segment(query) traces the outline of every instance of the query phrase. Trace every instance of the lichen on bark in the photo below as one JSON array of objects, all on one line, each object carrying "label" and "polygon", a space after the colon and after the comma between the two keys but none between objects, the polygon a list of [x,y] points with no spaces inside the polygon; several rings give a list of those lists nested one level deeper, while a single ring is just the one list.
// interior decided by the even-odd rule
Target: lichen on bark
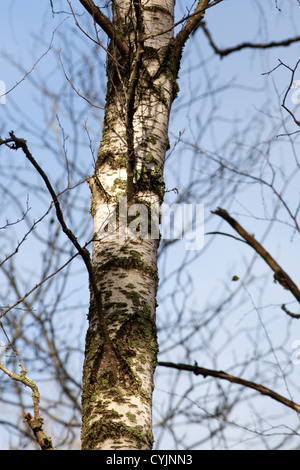
[{"label": "lichen on bark", "polygon": [[[134,234],[130,225],[135,216],[128,216],[124,229],[124,239],[117,230],[124,222],[118,207],[120,197],[126,194],[128,215],[134,204],[143,204],[149,216],[155,204],[161,205],[165,190],[163,170],[166,150],[169,146],[168,133],[168,124],[171,105],[176,94],[176,82],[178,66],[173,56],[173,50],[169,45],[174,33],[171,28],[167,33],[151,36],[157,31],[170,28],[174,18],[174,0],[167,0],[162,8],[154,2],[147,3],[143,11],[137,9],[139,2],[134,2],[135,14],[127,7],[131,6],[130,0],[118,1],[113,4],[113,23],[119,36],[124,38],[130,51],[128,59],[120,58],[112,40],[109,50],[120,62],[108,58],[107,73],[107,89],[105,115],[102,137],[93,176],[90,181],[92,196],[91,212],[94,220],[93,267],[102,301],[102,310],[109,336],[109,345],[104,341],[99,328],[98,315],[92,296],[89,311],[89,327],[86,339],[86,354],[84,367],[82,400],[83,414],[82,441],[84,449],[150,449],[153,443],[152,428],[152,403],[153,377],[156,365],[158,348],[156,325],[156,295],[158,284],[157,255],[159,237],[152,237],[150,217],[146,226],[146,238],[140,230],[140,223]],[[111,207],[115,208],[116,236],[108,236],[108,232],[100,231],[107,222]],[[151,34],[145,43],[137,42],[137,37],[141,38],[141,23],[145,34]],[[143,21],[137,21],[138,13]],[[132,178],[129,192],[129,177]]]}]

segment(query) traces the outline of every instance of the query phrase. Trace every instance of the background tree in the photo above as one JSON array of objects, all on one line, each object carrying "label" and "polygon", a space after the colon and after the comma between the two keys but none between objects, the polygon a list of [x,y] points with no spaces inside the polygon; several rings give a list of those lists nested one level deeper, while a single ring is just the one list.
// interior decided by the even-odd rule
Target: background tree
[{"label": "background tree", "polygon": [[[294,112],[290,99],[297,74],[297,30],[293,35],[293,22],[298,12],[298,3],[249,2],[241,8],[236,2],[190,2],[178,6],[173,21],[172,2],[114,2],[96,6],[91,1],[59,2],[39,12],[41,33],[30,39],[37,48],[29,66],[24,66],[15,54],[2,55],[7,71],[12,67],[14,76],[3,112],[1,156],[2,220],[2,338],[6,347],[2,395],[4,428],[10,431],[10,446],[28,446],[28,438],[47,448],[52,443],[41,431],[40,413],[57,449],[77,446],[83,411],[83,448],[118,446],[125,448],[151,448],[151,388],[155,361],[156,339],[154,318],[157,277],[155,265],[157,239],[144,240],[132,233],[126,242],[98,232],[108,213],[102,212],[126,194],[128,204],[159,202],[186,204],[198,202],[206,205],[206,242],[203,250],[187,251],[183,240],[162,240],[159,249],[159,282],[157,317],[159,352],[154,399],[154,428],[157,448],[220,448],[254,446],[265,448],[297,448],[297,370],[291,359],[298,303],[297,275],[299,271],[292,254],[297,244],[299,197],[296,180],[299,168],[297,153],[297,108]],[[86,318],[79,313],[86,311],[88,283],[91,293],[81,409],[81,374]],[[162,179],[170,108],[177,91],[177,75],[181,60],[179,83],[182,90],[172,107],[170,141],[164,168],[166,188]],[[258,29],[245,38],[239,26],[248,15],[259,16]],[[32,388],[36,407],[31,418],[29,394],[24,384]],[[90,227],[88,180],[92,193],[93,233]],[[234,31],[233,46],[220,48],[229,32]],[[35,104],[24,93],[33,85]],[[33,431],[26,428],[19,417],[24,414]],[[290,240],[277,254],[280,239]],[[94,238],[92,264],[87,254]],[[18,407],[20,411],[12,420],[10,408]],[[40,409],[37,405],[36,383],[41,395]],[[250,101],[242,108],[238,94]],[[103,64],[107,57],[107,91]],[[283,46],[281,63],[277,61],[279,47]],[[102,131],[101,147],[97,154],[100,127]],[[278,21],[275,41],[273,21]],[[19,149],[15,155],[7,147]],[[277,39],[281,27],[283,40]],[[201,20],[206,7],[205,23]],[[94,441],[95,430],[100,442]],[[106,426],[99,426],[99,417]]]}]

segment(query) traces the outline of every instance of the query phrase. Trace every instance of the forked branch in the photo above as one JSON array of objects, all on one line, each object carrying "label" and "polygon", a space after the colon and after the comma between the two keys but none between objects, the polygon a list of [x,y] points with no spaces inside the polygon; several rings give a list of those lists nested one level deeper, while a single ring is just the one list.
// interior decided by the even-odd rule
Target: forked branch
[{"label": "forked branch", "polygon": [[24,422],[27,422],[29,426],[33,432],[36,440],[40,446],[42,450],[55,450],[52,443],[52,439],[46,435],[43,429],[43,423],[44,421],[40,414],[39,407],[40,409],[40,393],[36,383],[27,376],[27,371],[23,364],[19,353],[11,343],[7,336],[5,331],[1,322],[0,321],[0,325],[7,339],[9,346],[14,352],[17,356],[19,361],[20,370],[19,374],[13,372],[7,368],[4,364],[0,362],[0,370],[13,380],[21,383],[25,386],[30,388],[32,392],[32,400],[33,404],[34,416],[29,413],[25,413],[24,418]]},{"label": "forked branch", "polygon": [[[266,249],[255,239],[254,235],[250,234],[233,218],[229,215],[227,211],[221,208],[217,208],[219,209],[210,212],[219,216],[229,223],[234,230],[243,238],[248,245],[252,247],[269,266],[274,273],[274,281],[279,283],[286,289],[290,291],[300,304],[300,291],[299,289],[290,277],[274,259]],[[300,315],[295,315],[291,315],[295,318],[300,318]]]}]

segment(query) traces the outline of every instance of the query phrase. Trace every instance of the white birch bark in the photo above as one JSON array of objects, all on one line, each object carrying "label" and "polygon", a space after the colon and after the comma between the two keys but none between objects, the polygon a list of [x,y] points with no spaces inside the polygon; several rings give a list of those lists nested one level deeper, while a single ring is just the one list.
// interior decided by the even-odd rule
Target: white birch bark
[{"label": "white birch bark", "polygon": [[[141,223],[139,228],[146,231],[136,232],[137,220],[133,221],[133,229],[125,223],[120,213],[118,202],[126,196],[128,212],[135,218],[135,210],[139,208],[140,220],[145,207],[144,218],[150,217],[149,208],[151,203],[157,209],[164,196],[163,166],[168,143],[168,125],[171,106],[176,93],[178,58],[172,59],[172,50],[168,48],[173,39],[174,7],[175,0],[145,0],[134,2],[127,0],[114,0],[113,5],[113,24],[119,36],[123,38],[130,52],[131,63],[124,61],[116,48],[111,47],[110,51],[121,66],[109,59],[107,68],[108,86],[103,134],[94,175],[89,181],[92,194],[91,211],[94,222],[93,265],[98,287],[101,294],[103,314],[111,344],[106,345],[99,327],[99,318],[92,300],[90,309],[83,383],[83,422],[82,433],[83,449],[150,449],[153,443],[152,432],[152,391],[157,349],[155,322],[157,279],[157,250],[159,241],[156,233],[148,233],[149,224]],[[133,166],[133,192],[129,191],[129,176]],[[113,222],[116,209],[117,227]],[[133,89],[135,99],[129,99]]]}]

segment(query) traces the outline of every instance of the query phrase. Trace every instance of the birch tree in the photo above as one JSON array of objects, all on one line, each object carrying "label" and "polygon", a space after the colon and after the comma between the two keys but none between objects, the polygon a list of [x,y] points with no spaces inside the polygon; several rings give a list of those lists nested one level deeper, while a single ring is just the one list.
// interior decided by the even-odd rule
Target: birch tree
[{"label": "birch tree", "polygon": [[[159,280],[157,262],[160,239],[160,209],[166,195],[164,172],[166,154],[170,149],[169,134],[169,119],[173,103],[179,92],[178,75],[187,42],[200,28],[214,53],[222,57],[247,49],[264,49],[288,46],[299,41],[299,35],[283,40],[260,43],[245,42],[222,50],[214,41],[214,36],[205,23],[205,16],[209,10],[217,9],[223,0],[199,0],[188,5],[184,16],[175,20],[175,0],[115,0],[104,4],[90,0],[67,1],[58,6],[67,8],[74,25],[80,33],[106,52],[106,93],[103,128],[98,130],[101,141],[94,162],[93,174],[83,176],[91,192],[90,211],[93,221],[93,238],[85,243],[78,239],[76,232],[70,228],[63,202],[64,191],[58,193],[25,139],[13,131],[0,141],[1,146],[21,152],[39,177],[52,201],[49,210],[55,211],[57,231],[47,246],[53,246],[58,233],[63,233],[75,252],[69,261],[55,271],[56,277],[71,260],[80,258],[88,276],[90,299],[83,371],[81,409],[73,389],[65,385],[70,383],[79,389],[78,385],[66,370],[59,348],[47,333],[46,322],[42,326],[52,359],[55,364],[58,382],[70,400],[82,414],[81,445],[82,450],[123,449],[145,450],[153,448],[152,417],[153,408],[152,397],[158,349],[156,313]],[[227,381],[268,396],[299,413],[299,405],[291,399],[273,391],[267,386],[221,371],[201,367],[199,363],[189,364],[160,361],[160,367]],[[13,373],[4,365],[0,368],[10,379],[32,389],[35,416],[25,413],[25,420],[42,449],[54,448],[51,439],[45,434],[39,408],[40,395],[36,385],[26,374],[26,369],[13,341],[8,338],[8,343],[16,355],[21,373]],[[295,283],[255,238],[222,208],[214,209],[213,214],[225,220],[240,236],[269,266],[274,273],[274,280],[291,292],[299,302],[299,292]],[[246,173],[230,162],[209,153],[194,145],[193,151],[215,165],[214,173],[245,177]],[[12,271],[4,271],[19,300],[3,309],[1,319],[22,304],[27,311],[34,311],[27,299],[38,286],[24,295],[18,291]],[[96,110],[98,105],[85,94],[81,94],[68,75],[63,56],[59,50],[58,57],[66,81],[80,98]],[[82,26],[79,7],[85,12],[92,35]],[[54,0],[50,2],[53,14],[61,13]],[[291,110],[285,106],[295,125],[300,124]],[[297,216],[290,212],[291,219],[298,231]],[[63,136],[62,154],[66,157],[66,140]],[[229,407],[226,401],[223,411],[224,420]],[[42,285],[54,276],[43,276]],[[35,231],[36,221],[27,234]],[[7,256],[4,260],[7,266],[11,257]],[[266,187],[266,181],[261,178],[260,183]],[[105,33],[108,46],[102,40]],[[273,191],[282,203],[281,195]],[[87,250],[92,242],[92,254]],[[235,191],[233,183],[228,192]],[[42,323],[37,314],[34,320]],[[227,298],[216,309],[227,303]],[[224,188],[219,192],[224,197]],[[273,8],[279,8],[276,1]]]},{"label": "birch tree", "polygon": [[[166,2],[146,1],[113,2],[111,23],[91,1],[80,1],[92,17],[110,35],[107,94],[103,135],[97,158],[95,173],[89,181],[92,193],[92,211],[94,220],[93,269],[95,279],[89,316],[90,325],[87,336],[83,384],[83,425],[82,436],[83,448],[92,449],[114,448],[129,449],[151,449],[153,444],[152,431],[152,391],[157,349],[155,315],[157,283],[157,258],[158,238],[147,228],[152,226],[143,220],[131,232],[126,221],[121,218],[122,207],[116,210],[115,204],[125,198],[125,216],[142,216],[143,207],[147,208],[144,219],[153,218],[154,206],[162,204],[164,195],[164,183],[163,174],[165,154],[168,147],[168,124],[171,106],[177,92],[177,77],[183,46],[191,33],[199,24],[210,1],[200,1],[194,12],[174,39],[174,9],[175,1]],[[109,211],[118,215],[116,222],[122,234],[117,239],[115,230],[109,231],[107,238],[99,236],[110,216]]]}]

